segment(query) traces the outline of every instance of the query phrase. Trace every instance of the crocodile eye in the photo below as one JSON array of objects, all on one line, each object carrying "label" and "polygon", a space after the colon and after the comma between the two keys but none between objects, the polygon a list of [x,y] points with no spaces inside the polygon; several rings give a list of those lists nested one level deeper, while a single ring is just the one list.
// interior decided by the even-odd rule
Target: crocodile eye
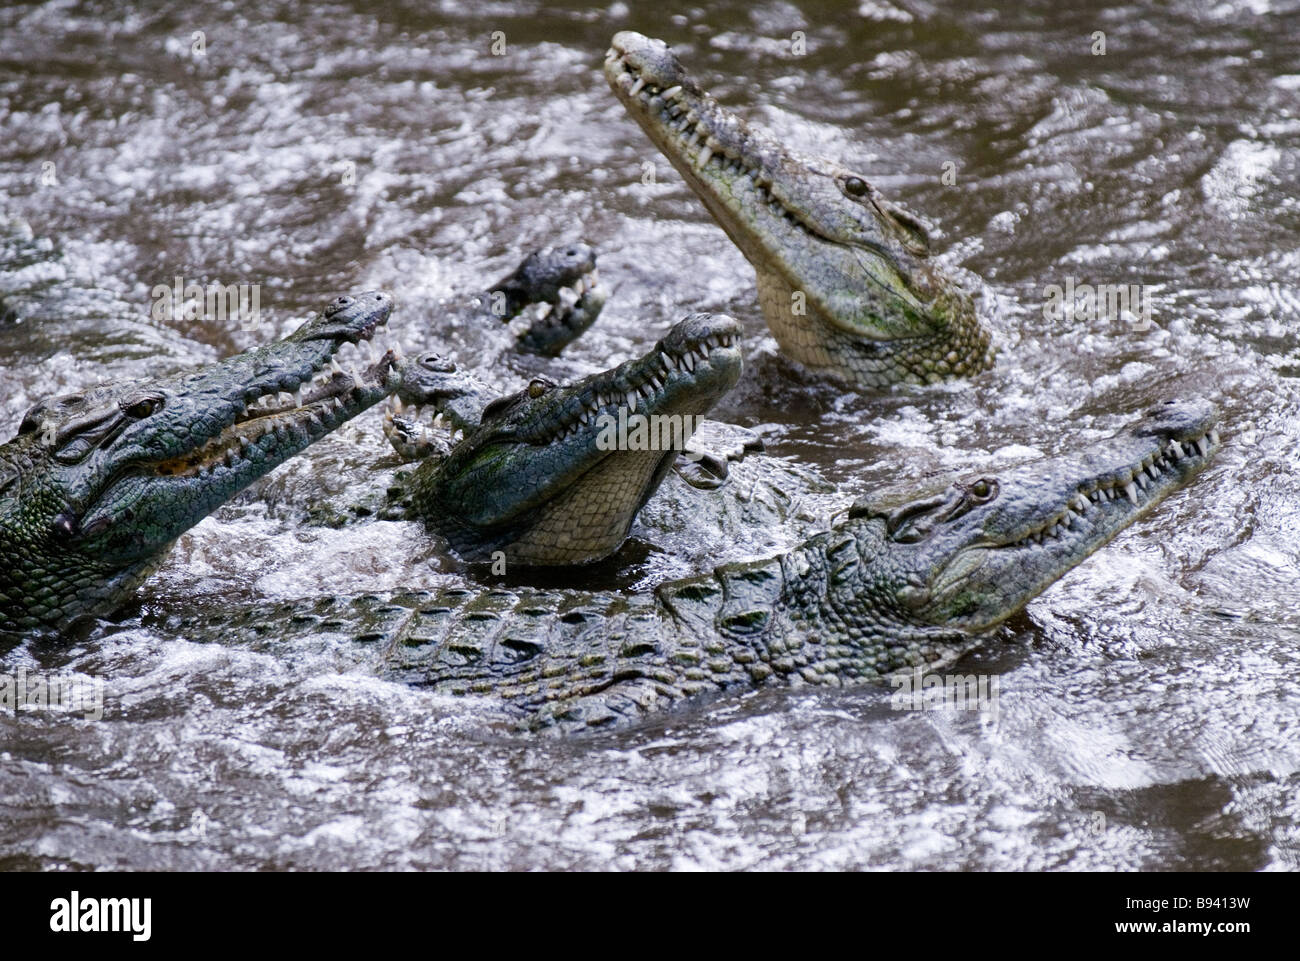
[{"label": "crocodile eye", "polygon": [[970,484],[966,489],[971,498],[978,503],[984,503],[992,500],[997,496],[998,488],[996,480],[981,478]]},{"label": "crocodile eye", "polygon": [[548,382],[538,379],[531,381],[528,387],[528,396],[532,399],[536,399],[541,397],[549,390],[551,385]]},{"label": "crocodile eye", "polygon": [[336,298],[327,305],[322,312],[324,317],[329,318],[351,306],[354,302],[353,298],[349,296],[344,295]]},{"label": "crocodile eye", "polygon": [[843,188],[846,193],[852,197],[863,198],[868,196],[870,192],[870,187],[868,183],[861,178],[854,176],[850,176],[843,181]]},{"label": "crocodile eye", "polygon": [[455,362],[436,353],[431,352],[423,355],[419,358],[418,363],[426,369],[434,372],[447,373],[454,373],[456,370]]},{"label": "crocodile eye", "polygon": [[157,397],[147,397],[128,404],[123,405],[121,409],[129,416],[136,419],[143,419],[155,413],[162,408],[164,403],[162,399]]}]

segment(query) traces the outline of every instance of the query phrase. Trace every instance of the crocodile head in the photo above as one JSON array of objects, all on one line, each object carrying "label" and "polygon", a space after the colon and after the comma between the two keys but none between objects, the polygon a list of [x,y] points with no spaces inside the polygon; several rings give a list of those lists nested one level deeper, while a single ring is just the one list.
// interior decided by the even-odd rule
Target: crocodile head
[{"label": "crocodile head", "polygon": [[[410,460],[446,454],[450,448],[447,437],[436,429],[445,425],[455,432],[470,431],[479,426],[483,411],[494,398],[491,390],[466,370],[444,355],[430,351],[403,361],[397,368],[399,383],[385,410],[384,431],[391,444],[402,457]],[[425,405],[431,406],[434,412],[431,424],[425,416]]]},{"label": "crocodile head", "polygon": [[444,460],[424,462],[412,477],[412,506],[447,537],[454,550],[468,560],[485,560],[498,550],[513,562],[529,565],[579,564],[609,556],[624,541],[636,515],[681,452],[696,423],[739,379],[742,363],[737,346],[741,328],[730,316],[694,314],[679,323],[645,355],[565,387],[535,378],[525,390],[493,402],[482,411],[481,422]]},{"label": "crocodile head", "polygon": [[532,306],[540,305],[517,336],[517,348],[527,352],[553,356],[588,329],[601,312],[606,298],[604,288],[599,286],[595,250],[586,244],[569,244],[533,252],[511,273],[487,290],[488,309],[504,321],[510,321]]},{"label": "crocodile head", "polygon": [[929,382],[979,372],[992,364],[990,336],[977,317],[972,298],[932,262],[926,229],[912,216],[882,197],[866,176],[828,159],[799,154],[720,107],[687,73],[665,43],[626,30],[615,35],[603,69],[616,96],[704,202],[706,208],[755,268],[760,303],[773,335],[790,358],[865,386],[881,386],[896,382]]},{"label": "crocodile head", "polygon": [[177,537],[245,487],[388,394],[393,352],[376,357],[369,342],[387,321],[393,302],[387,293],[373,291],[336,299],[289,337],[190,373],[123,385],[101,385],[46,401],[26,412],[17,435],[0,449],[0,543],[8,560],[0,576],[0,631],[67,630],[78,618],[111,614],[160,563]]},{"label": "crocodile head", "polygon": [[1032,599],[1201,471],[1219,447],[1215,409],[1207,402],[1167,403],[1148,412],[1139,422],[1112,437],[1083,446],[1067,454],[960,480],[936,494],[893,507],[859,501],[845,524],[831,535],[836,546],[827,549],[827,565],[839,572],[832,576],[832,603],[867,604],[922,632],[974,634],[991,628],[1023,608]]}]

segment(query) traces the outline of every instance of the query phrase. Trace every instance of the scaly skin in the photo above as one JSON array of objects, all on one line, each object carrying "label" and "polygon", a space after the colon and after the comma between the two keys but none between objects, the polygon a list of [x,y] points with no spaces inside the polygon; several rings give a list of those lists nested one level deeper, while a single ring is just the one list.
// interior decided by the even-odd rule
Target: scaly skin
[{"label": "scaly skin", "polygon": [[971,297],[930,260],[930,241],[921,223],[880,195],[864,176],[830,160],[797,153],[723,109],[699,87],[664,43],[626,30],[615,35],[603,69],[618,99],[704,202],[706,208],[755,268],[759,301],[773,335],[789,358],[868,388],[903,382],[926,383],[975,374],[993,364],[990,334],[979,321]]},{"label": "scaly skin", "polygon": [[[468,299],[453,296],[437,306],[438,326],[425,336],[454,344],[459,333],[469,333],[469,340],[458,345],[465,360],[460,369],[473,366],[484,372],[491,369],[494,382],[503,374],[514,380],[511,369],[523,353],[556,354],[584,332],[598,316],[605,300],[605,290],[597,283],[595,251],[584,244],[571,244],[533,252],[510,274]],[[348,486],[359,467],[356,448],[340,440],[314,450],[310,465],[300,464],[279,472],[260,487],[262,498],[272,512],[300,523],[343,524],[384,511],[386,483],[358,493]],[[388,419],[389,437],[406,460],[447,452],[444,438],[418,430],[409,417],[393,417]],[[413,403],[429,403],[421,389],[408,390],[407,381],[421,376],[420,359],[434,359],[456,370],[456,365],[429,353],[400,363],[392,380],[395,393]],[[499,390],[490,391],[465,375],[462,379],[482,392],[475,403],[462,407],[474,416]],[[448,411],[463,409],[459,403],[448,403]]]},{"label": "scaly skin", "polygon": [[257,479],[390,393],[391,351],[360,369],[345,373],[335,358],[370,353],[369,340],[388,318],[393,300],[385,293],[373,291],[336,299],[289,337],[188,374],[119,386],[101,386],[46,401],[27,412],[15,438],[0,448],[0,544],[7,561],[0,573],[0,632],[8,634],[71,630],[79,619],[106,615],[130,597],[140,583],[160,565],[175,538]]},{"label": "scaly skin", "polygon": [[460,589],[289,603],[200,623],[182,619],[165,623],[190,638],[252,636],[273,645],[299,637],[350,637],[380,674],[447,694],[491,696],[513,725],[526,730],[581,732],[617,725],[724,692],[778,685],[842,686],[873,682],[912,668],[941,669],[981,643],[982,637],[1201,471],[1219,446],[1210,404],[1169,404],[1152,411],[1126,431],[1063,455],[960,481],[904,504],[858,502],[843,523],[776,558],[719,567],[711,575],[662,584],[652,595],[585,591]]},{"label": "scaly skin", "polygon": [[481,308],[508,323],[534,304],[543,304],[542,309],[516,337],[515,348],[523,352],[555,357],[594,323],[603,307],[606,297],[604,289],[599,287],[595,251],[585,244],[571,244],[532,252],[510,275],[490,287],[480,298]]},{"label": "scaly skin", "polygon": [[[529,565],[582,564],[608,557],[624,540],[638,511],[655,491],[693,432],[696,418],[706,413],[739,378],[742,362],[735,344],[741,328],[729,317],[698,314],[681,321],[644,356],[563,387],[538,377],[525,390],[487,405],[476,428],[444,457],[424,461],[407,481],[409,510],[445,536],[453,549],[466,560],[487,560],[500,551],[508,562]],[[442,399],[450,410],[458,400],[479,398],[472,386],[459,391],[444,385],[460,383],[439,357],[426,355],[416,365],[424,377],[422,400]],[[435,445],[404,440],[396,446],[425,453]],[[415,392],[417,372],[406,372],[403,391]],[[455,419],[467,424],[473,417],[471,404]],[[620,423],[628,428],[622,439],[617,431]],[[664,423],[675,433],[662,437]]]},{"label": "scaly skin", "polygon": [[[453,327],[465,324],[471,329],[490,329],[503,323],[509,325],[512,341],[509,350],[557,357],[566,346],[583,334],[598,318],[606,299],[605,289],[599,285],[595,251],[588,245],[575,243],[533,251],[510,274],[473,296],[467,304],[451,301],[444,305],[445,322]],[[478,356],[478,360],[491,363],[500,352],[494,345]],[[481,320],[494,322],[483,327]]]}]

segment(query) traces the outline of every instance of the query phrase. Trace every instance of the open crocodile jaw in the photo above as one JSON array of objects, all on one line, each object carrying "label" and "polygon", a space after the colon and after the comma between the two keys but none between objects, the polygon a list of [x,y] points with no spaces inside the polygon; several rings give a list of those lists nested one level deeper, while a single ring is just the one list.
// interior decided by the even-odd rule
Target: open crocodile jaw
[{"label": "open crocodile jaw", "polygon": [[[120,483],[133,477],[145,480],[157,490],[175,488],[170,497],[190,502],[196,512],[206,513],[387,395],[392,371],[400,358],[400,348],[387,343],[390,297],[385,308],[374,311],[372,319],[363,326],[331,339],[318,364],[299,374],[287,373],[245,392],[241,409],[233,411],[233,418],[212,437],[195,437],[196,444],[187,452],[170,457],[132,463],[93,502],[68,513],[70,528],[85,537],[95,537],[126,517],[139,522],[147,522],[149,511],[121,510],[114,497]],[[149,499],[155,502],[166,499],[157,494]]]},{"label": "open crocodile jaw", "polygon": [[978,318],[972,297],[930,261],[930,241],[922,224],[884,197],[863,177],[831,160],[799,154],[717,105],[689,76],[665,44],[631,32],[618,33],[605,60],[605,75],[618,99],[696,193],[715,220],[754,267],[762,312],[786,357],[862,386],[882,387],[901,381],[924,383],[977,373],[993,364],[991,337]]},{"label": "open crocodile jaw", "polygon": [[[1144,425],[1071,454],[1011,471],[1003,497],[1010,502],[1004,511],[993,505],[992,518],[972,541],[937,565],[922,606],[938,622],[976,632],[986,630],[1015,613],[1047,587],[1098,550],[1205,469],[1221,446],[1216,410],[1206,403],[1171,409],[1184,416],[1181,423]],[[953,608],[957,597],[984,599],[967,614]],[[1047,489],[1032,497],[1036,476]]]},{"label": "open crocodile jaw", "polygon": [[[732,318],[695,315],[679,323],[647,355],[565,387],[536,380],[527,391],[498,401],[484,412],[481,424],[440,463],[423,465],[416,477],[418,509],[453,537],[456,551],[470,561],[502,548],[513,562],[529,564],[586,563],[611,554],[622,542],[641,505],[654,489],[679,451],[662,447],[660,414],[674,419],[667,429],[684,445],[694,427],[694,416],[705,413],[739,378],[742,360],[736,346],[742,329]],[[528,485],[502,484],[502,471],[526,474]],[[617,434],[635,417],[642,428],[638,438]],[[651,431],[655,431],[654,445],[643,446]]]}]

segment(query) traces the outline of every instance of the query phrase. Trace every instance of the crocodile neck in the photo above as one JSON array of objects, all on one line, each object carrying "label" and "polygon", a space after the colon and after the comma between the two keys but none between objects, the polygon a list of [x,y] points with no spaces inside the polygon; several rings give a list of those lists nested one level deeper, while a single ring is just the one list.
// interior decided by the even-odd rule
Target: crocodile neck
[{"label": "crocodile neck", "polygon": [[801,313],[795,313],[796,291],[777,273],[759,266],[755,268],[758,301],[775,339],[785,355],[796,362],[869,387],[882,388],[895,383],[930,383],[953,377],[973,376],[992,365],[994,352],[990,330],[963,315],[955,313],[953,322],[934,324],[928,334],[895,339],[871,340],[850,334],[805,302]]},{"label": "crocodile neck", "polygon": [[[511,724],[523,729],[571,734],[622,726],[637,719],[730,690],[809,684],[839,686],[877,679],[910,667],[949,663],[977,642],[969,633],[912,625],[885,592],[863,594],[855,557],[878,536],[875,528],[863,527],[856,533],[842,528],[811,538],[795,551],[771,559],[724,566],[709,574],[665,583],[655,591],[636,594],[528,589],[455,589],[327,600],[309,608],[293,602],[261,611],[244,621],[219,617],[204,624],[215,639],[246,634],[254,624],[265,645],[334,633],[349,637],[368,652],[369,667],[386,678],[456,696],[491,695]],[[206,636],[188,623],[184,635],[196,640]]]}]

